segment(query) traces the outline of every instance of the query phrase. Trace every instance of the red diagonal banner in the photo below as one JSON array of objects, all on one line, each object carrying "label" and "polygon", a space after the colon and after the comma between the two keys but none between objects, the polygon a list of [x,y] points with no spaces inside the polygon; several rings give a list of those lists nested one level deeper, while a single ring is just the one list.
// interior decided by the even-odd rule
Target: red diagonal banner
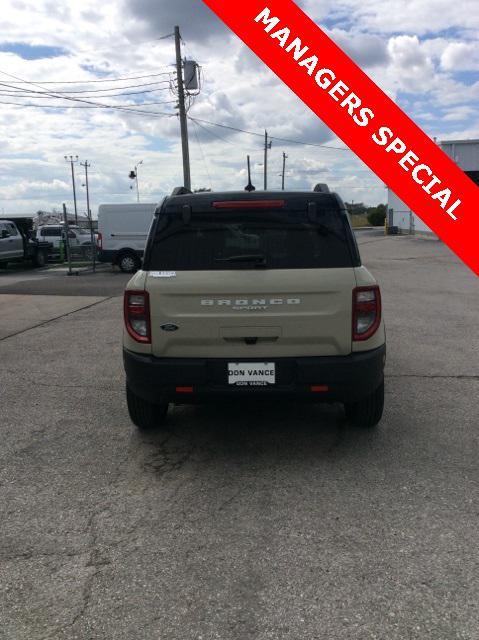
[{"label": "red diagonal banner", "polygon": [[479,189],[473,182],[358,66],[291,0],[244,0],[240,3],[217,0],[203,0],[358,156],[479,276],[479,253],[477,237],[479,230]]}]

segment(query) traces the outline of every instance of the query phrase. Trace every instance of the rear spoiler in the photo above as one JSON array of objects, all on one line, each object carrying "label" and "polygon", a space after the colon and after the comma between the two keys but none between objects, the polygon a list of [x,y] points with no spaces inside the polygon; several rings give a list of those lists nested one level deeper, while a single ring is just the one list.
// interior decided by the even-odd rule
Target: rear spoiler
[{"label": "rear spoiler", "polygon": [[178,187],[174,188],[171,194],[171,196],[177,196],[191,194],[193,192],[185,187]]}]

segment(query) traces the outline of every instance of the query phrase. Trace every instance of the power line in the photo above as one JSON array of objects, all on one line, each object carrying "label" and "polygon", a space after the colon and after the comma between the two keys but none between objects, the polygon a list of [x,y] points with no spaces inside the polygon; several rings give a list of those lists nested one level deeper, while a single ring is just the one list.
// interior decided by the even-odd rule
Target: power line
[{"label": "power line", "polygon": [[209,170],[208,165],[205,154],[198,135],[197,129],[198,125],[194,122],[193,123],[194,127],[193,127],[196,139],[198,143],[203,159],[204,166],[209,179],[209,186],[212,190],[212,183],[211,176]]},{"label": "power line", "polygon": [[[98,108],[110,110],[119,110],[125,112],[133,113],[153,117],[171,117],[176,116],[176,113],[142,111],[141,109],[133,108],[129,106],[115,105],[111,105],[91,102],[80,98],[63,98],[61,99],[84,103],[88,105],[92,105],[88,108]],[[54,105],[24,105],[17,103],[8,103],[17,106],[31,107],[43,109],[44,108],[52,107]],[[59,104],[57,108],[62,108],[66,109],[71,107],[68,105],[59,106]],[[141,104],[137,105],[141,107]]]},{"label": "power line", "polygon": [[[98,105],[69,105],[71,104],[63,105],[41,104],[29,104],[17,102],[0,101],[0,104],[10,105],[14,106],[30,108],[51,109],[92,109],[111,108],[107,106],[103,107]],[[116,105],[114,106],[123,107],[139,107],[157,105],[174,104],[178,101],[172,100],[170,101],[148,102],[135,103]]]},{"label": "power line", "polygon": [[[41,94],[39,95],[45,94],[49,96],[75,102],[80,102],[89,105],[97,106],[101,108],[113,109],[125,111],[132,113],[137,113],[154,117],[162,117],[166,116],[171,117],[177,114],[142,111],[138,109],[133,109],[129,107],[124,107],[117,105],[108,105],[103,103],[93,102],[81,98],[77,98],[70,96],[63,96],[50,92],[40,91],[42,92],[30,90],[31,93]],[[0,73],[18,80],[23,80],[23,79],[8,73],[4,71],[0,70]],[[29,83],[40,88],[45,89],[40,84],[32,82]],[[5,83],[0,83],[0,85],[12,86]]]},{"label": "power line", "polygon": [[224,138],[210,129],[208,129],[202,125],[199,121],[190,117],[190,118],[195,125],[200,128],[211,136],[215,137],[216,138],[221,141],[236,147],[237,145],[233,142],[232,141],[225,138]]},{"label": "power line", "polygon": [[[205,122],[205,121],[190,117],[194,125],[201,128],[202,130],[216,138],[221,141],[229,144],[236,147],[239,145],[227,139],[220,136],[211,130],[203,126],[200,122]],[[226,127],[226,124],[224,127],[263,138],[264,134],[256,133],[230,127]],[[359,172],[371,174],[371,170],[358,170],[357,168],[356,172],[361,171]],[[269,140],[273,139],[278,140],[280,139],[273,136],[268,136]],[[329,149],[333,149],[344,150],[341,148],[339,148],[328,146]],[[299,144],[309,144],[298,141],[293,141]],[[368,188],[366,187],[352,187],[359,189]],[[351,172],[347,171],[348,175]],[[312,145],[315,146],[321,146],[319,145]],[[288,157],[286,154],[286,158]]]},{"label": "power line", "polygon": [[[295,140],[273,136],[269,136],[269,139],[294,144],[329,149],[343,151],[352,151],[346,147],[336,147],[334,146]],[[264,134],[250,131],[239,128],[210,121],[202,119],[194,118],[190,116],[189,119],[196,121],[194,122],[207,124],[229,130],[259,137],[264,138]]]},{"label": "power line", "polygon": [[[96,89],[70,90],[70,91],[51,89],[57,94],[65,95],[78,94],[84,94],[106,92],[119,90],[122,91],[125,89],[136,88],[164,84],[169,85],[163,89],[154,89],[145,91],[165,90],[169,89],[170,80],[163,80],[154,82],[134,85],[128,85],[124,87],[118,87],[102,89]],[[1,82],[0,85],[11,87],[14,91],[9,93],[27,92],[38,93],[40,92],[33,92],[29,89],[17,87],[11,83],[7,85]]]},{"label": "power line", "polygon": [[[38,81],[42,84],[87,84],[94,83],[113,82],[117,82],[141,79],[160,76],[171,75],[172,72],[162,72],[160,73],[150,74],[138,76],[133,76],[118,78],[110,78],[96,79],[86,80],[64,81]],[[33,81],[25,80],[20,80],[16,82],[12,82],[12,84],[25,84],[23,83],[31,84]]]},{"label": "power line", "polygon": [[[23,97],[31,99],[55,98],[65,100],[63,99],[74,98],[77,96],[55,92],[55,96],[47,92],[40,92],[29,90],[24,90],[20,89],[17,91],[0,91],[0,96],[12,98],[17,97]],[[98,95],[85,95],[81,94],[83,98],[99,98],[101,99],[106,98],[127,96],[134,95],[138,95],[162,91],[168,91],[170,87],[166,87],[162,88],[159,88],[137,91],[121,93],[113,93]],[[0,82],[0,86],[9,86],[2,83]]]}]

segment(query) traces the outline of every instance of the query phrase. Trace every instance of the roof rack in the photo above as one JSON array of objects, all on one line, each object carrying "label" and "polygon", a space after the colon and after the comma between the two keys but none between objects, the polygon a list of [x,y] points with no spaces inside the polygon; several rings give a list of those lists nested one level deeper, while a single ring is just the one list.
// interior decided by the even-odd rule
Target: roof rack
[{"label": "roof rack", "polygon": [[179,187],[177,187],[173,189],[171,196],[178,196],[183,195],[190,194],[193,192],[192,191],[183,186]]},{"label": "roof rack", "polygon": [[325,183],[318,183],[314,188],[314,192],[325,193],[330,193],[330,190],[327,184]]}]

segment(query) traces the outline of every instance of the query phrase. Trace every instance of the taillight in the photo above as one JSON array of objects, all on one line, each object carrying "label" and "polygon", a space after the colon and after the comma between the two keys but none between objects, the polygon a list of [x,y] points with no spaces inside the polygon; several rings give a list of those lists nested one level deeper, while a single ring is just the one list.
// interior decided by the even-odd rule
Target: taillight
[{"label": "taillight", "polygon": [[375,285],[373,286],[356,287],[353,291],[352,337],[353,341],[363,341],[368,339],[374,335],[380,325],[381,319],[381,298],[379,286]]},{"label": "taillight", "polygon": [[98,233],[97,238],[97,245],[100,250],[102,249],[102,234],[100,233]]},{"label": "taillight", "polygon": [[142,291],[126,290],[124,296],[124,320],[126,329],[128,333],[135,341],[148,344],[151,343],[151,332],[150,313],[149,296],[148,292]]}]

